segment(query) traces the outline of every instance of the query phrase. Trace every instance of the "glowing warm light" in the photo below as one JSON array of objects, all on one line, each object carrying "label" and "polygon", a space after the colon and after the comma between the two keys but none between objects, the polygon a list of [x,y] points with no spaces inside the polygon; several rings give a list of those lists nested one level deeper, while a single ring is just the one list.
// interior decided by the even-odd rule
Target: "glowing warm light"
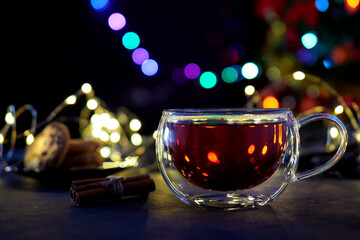
[{"label": "glowing warm light", "polygon": [[293,73],[293,78],[296,80],[303,80],[305,77],[305,73],[304,73],[301,71],[297,71]]},{"label": "glowing warm light", "polygon": [[251,62],[244,64],[241,70],[241,72],[244,78],[249,79],[249,80],[253,79],[257,77],[259,73],[259,67],[254,63]]},{"label": "glowing warm light", "polygon": [[141,66],[142,73],[148,76],[152,76],[156,74],[158,70],[158,65],[156,61],[152,59],[148,59],[144,61]]},{"label": "glowing warm light", "polygon": [[119,127],[120,125],[117,119],[113,118],[108,119],[105,123],[105,127],[111,130],[113,130]]},{"label": "glowing warm light", "polygon": [[206,173],[202,173],[203,176],[207,177],[210,176]]},{"label": "glowing warm light", "polygon": [[108,133],[104,131],[100,131],[99,136],[100,140],[105,141],[103,142],[107,142],[108,141],[110,137]]},{"label": "glowing warm light", "polygon": [[114,132],[110,134],[110,141],[114,143],[120,142],[119,141],[121,137],[119,133],[115,132]]},{"label": "glowing warm light", "polygon": [[154,140],[155,139],[157,138],[158,131],[156,130],[155,130],[152,136]]},{"label": "glowing warm light", "polygon": [[350,7],[353,8],[357,8],[359,5],[360,1],[358,0],[346,0],[346,4]]},{"label": "glowing warm light", "polygon": [[11,124],[13,124],[15,120],[14,115],[13,117],[12,113],[8,112],[7,114],[6,112],[5,119],[6,123]]},{"label": "glowing warm light", "polygon": [[140,130],[141,126],[141,122],[137,119],[132,119],[129,124],[129,126],[132,131],[136,131]]},{"label": "glowing warm light", "polygon": [[97,11],[104,11],[109,5],[109,0],[91,0],[90,2],[92,7]]},{"label": "glowing warm light", "polygon": [[280,124],[279,127],[279,137],[278,141],[281,146],[282,143],[282,132],[283,128],[282,130],[282,124]]},{"label": "glowing warm light", "polygon": [[253,144],[249,146],[248,150],[248,154],[250,155],[254,153],[255,149],[255,144],[254,146]]},{"label": "glowing warm light", "polygon": [[315,0],[315,6],[320,12],[324,12],[328,9],[329,5],[329,1],[327,0]]},{"label": "glowing warm light", "polygon": [[140,134],[139,133],[135,133],[131,135],[131,143],[136,146],[138,146],[142,144],[142,138]]},{"label": "glowing warm light", "polygon": [[331,127],[330,130],[329,135],[330,133],[331,138],[336,138],[339,134],[339,130],[335,127]]},{"label": "glowing warm light", "polygon": [[81,88],[82,92],[86,94],[90,93],[92,89],[92,86],[88,83],[84,83]]},{"label": "glowing warm light", "polygon": [[4,138],[3,134],[0,133],[0,144],[3,144],[4,140]]},{"label": "glowing warm light", "polygon": [[217,154],[213,152],[209,152],[207,156],[209,161],[213,163],[219,164],[220,163],[220,159],[219,161]]},{"label": "glowing warm light", "polygon": [[200,85],[204,88],[208,89],[212,88],[216,85],[217,81],[217,78],[215,74],[211,72],[208,71],[201,74],[200,79]]},{"label": "glowing warm light", "polygon": [[138,48],[134,50],[132,54],[132,58],[135,64],[136,63],[138,65],[142,65],[142,64],[145,60],[149,59],[149,54],[147,50],[143,48]]},{"label": "glowing warm light", "polygon": [[251,85],[247,85],[244,90],[245,94],[248,96],[252,96],[255,92],[255,87]]},{"label": "glowing warm light", "polygon": [[263,101],[263,108],[279,108],[279,103],[277,99],[275,97],[271,96],[267,96]]},{"label": "glowing warm light", "polygon": [[114,13],[110,15],[108,19],[108,24],[111,29],[115,31],[117,31],[123,28],[126,24],[126,20],[124,16],[122,14],[118,13]]},{"label": "glowing warm light", "polygon": [[87,108],[91,110],[93,110],[97,108],[98,107],[98,103],[97,100],[93,99],[89,99],[86,104]]},{"label": "glowing warm light", "polygon": [[267,145],[265,145],[262,150],[262,155],[265,155],[266,154],[268,149]]},{"label": "glowing warm light", "polygon": [[235,68],[231,67],[226,67],[228,68],[223,69],[221,76],[222,76],[223,81],[227,83],[231,83],[235,82],[238,78],[238,72]]},{"label": "glowing warm light", "polygon": [[34,137],[33,134],[30,133],[26,138],[26,143],[27,145],[31,145],[34,141]]},{"label": "glowing warm light", "polygon": [[100,155],[105,158],[108,158],[110,156],[111,152],[111,151],[110,147],[106,146],[104,146],[104,147],[100,149]]},{"label": "glowing warm light", "polygon": [[343,113],[344,109],[345,108],[341,105],[339,105],[335,107],[334,112],[335,114],[339,114]]},{"label": "glowing warm light", "polygon": [[301,37],[301,41],[302,43],[305,48],[309,49],[313,48],[317,44],[318,40],[317,36],[314,33],[310,32],[305,34]]},{"label": "glowing warm light", "polygon": [[200,66],[195,63],[190,63],[186,65],[184,69],[184,75],[189,79],[195,79],[199,77],[201,72]]},{"label": "glowing warm light", "polygon": [[190,162],[190,160],[188,156],[186,154],[185,156],[185,160],[188,162]]},{"label": "glowing warm light", "polygon": [[122,39],[123,46],[127,49],[132,50],[138,47],[140,43],[140,39],[138,35],[136,33],[132,32],[129,32],[125,33]]},{"label": "glowing warm light", "polygon": [[71,95],[65,99],[65,103],[68,105],[72,105],[76,103],[77,97],[75,95]]}]

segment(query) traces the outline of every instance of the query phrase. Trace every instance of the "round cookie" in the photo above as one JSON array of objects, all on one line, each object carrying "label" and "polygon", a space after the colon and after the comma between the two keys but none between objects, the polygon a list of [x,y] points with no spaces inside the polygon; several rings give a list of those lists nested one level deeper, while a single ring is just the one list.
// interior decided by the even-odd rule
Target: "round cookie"
[{"label": "round cookie", "polygon": [[26,170],[43,170],[54,169],[60,166],[64,160],[66,154],[69,146],[70,138],[70,134],[69,130],[65,124],[58,122],[54,122],[47,125],[40,134],[37,135],[32,145],[30,145],[26,151],[24,158],[24,164]]}]

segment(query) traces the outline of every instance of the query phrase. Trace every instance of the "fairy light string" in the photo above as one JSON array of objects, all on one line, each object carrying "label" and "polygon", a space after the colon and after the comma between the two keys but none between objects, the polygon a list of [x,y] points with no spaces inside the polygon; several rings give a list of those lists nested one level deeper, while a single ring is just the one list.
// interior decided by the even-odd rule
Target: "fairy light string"
[{"label": "fairy light string", "polygon": [[[134,114],[127,110],[121,111],[116,114],[107,109],[105,103],[100,98],[96,97],[92,86],[88,83],[84,83],[78,91],[64,99],[45,119],[39,122],[37,120],[37,111],[31,104],[25,104],[16,111],[13,105],[8,106],[5,116],[5,125],[0,131],[0,174],[5,168],[5,171],[12,171],[11,167],[13,163],[12,159],[16,144],[19,139],[24,139],[27,146],[31,145],[34,141],[35,135],[37,130],[53,121],[75,121],[79,123],[79,130],[80,134],[83,139],[98,139],[106,144],[100,151],[101,155],[109,160],[104,162],[102,168],[112,168],[117,167],[124,168],[138,165],[138,159],[153,142],[153,137],[142,136],[139,132],[141,126],[141,122]],[[78,116],[59,116],[63,110],[67,107],[78,104],[81,97],[85,97],[85,103]],[[17,120],[26,111],[30,112],[31,117],[30,127],[21,133],[17,134]],[[9,149],[4,157],[4,145],[9,143]],[[15,168],[18,164],[19,163],[15,163]]]}]

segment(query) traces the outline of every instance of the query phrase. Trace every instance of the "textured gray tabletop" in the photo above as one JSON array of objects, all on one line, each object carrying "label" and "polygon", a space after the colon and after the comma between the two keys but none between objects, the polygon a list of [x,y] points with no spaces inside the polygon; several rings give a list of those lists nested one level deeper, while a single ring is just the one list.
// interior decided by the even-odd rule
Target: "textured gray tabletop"
[{"label": "textured gray tabletop", "polygon": [[167,187],[158,172],[150,174],[156,183],[156,191],[149,194],[148,198],[89,207],[76,207],[70,202],[67,190],[58,190],[45,187],[36,180],[11,173],[5,173],[0,178],[0,239],[150,239],[278,239],[290,238],[295,239],[360,239],[360,180],[343,180],[323,178],[310,179],[291,184],[282,195],[268,206],[258,209],[233,212],[213,211],[199,209],[185,204],[175,197]]}]

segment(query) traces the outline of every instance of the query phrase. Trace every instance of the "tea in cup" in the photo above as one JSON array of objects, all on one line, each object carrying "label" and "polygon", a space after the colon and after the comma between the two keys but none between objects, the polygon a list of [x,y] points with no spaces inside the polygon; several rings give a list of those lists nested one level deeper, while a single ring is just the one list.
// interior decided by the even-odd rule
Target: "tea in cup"
[{"label": "tea in cup", "polygon": [[[289,183],[309,177],[324,171],[332,166],[341,158],[345,151],[347,143],[347,132],[342,122],[334,116],[326,114],[315,114],[296,121],[290,109],[164,109],[158,129],[158,133],[156,141],[156,153],[159,167],[165,181],[176,196],[186,203],[204,208],[217,208],[229,210],[263,206],[275,199],[286,187]],[[339,149],[332,159],[323,165],[300,175],[296,175],[300,143],[299,128],[308,122],[325,119],[335,123],[339,131],[341,138]]]}]

